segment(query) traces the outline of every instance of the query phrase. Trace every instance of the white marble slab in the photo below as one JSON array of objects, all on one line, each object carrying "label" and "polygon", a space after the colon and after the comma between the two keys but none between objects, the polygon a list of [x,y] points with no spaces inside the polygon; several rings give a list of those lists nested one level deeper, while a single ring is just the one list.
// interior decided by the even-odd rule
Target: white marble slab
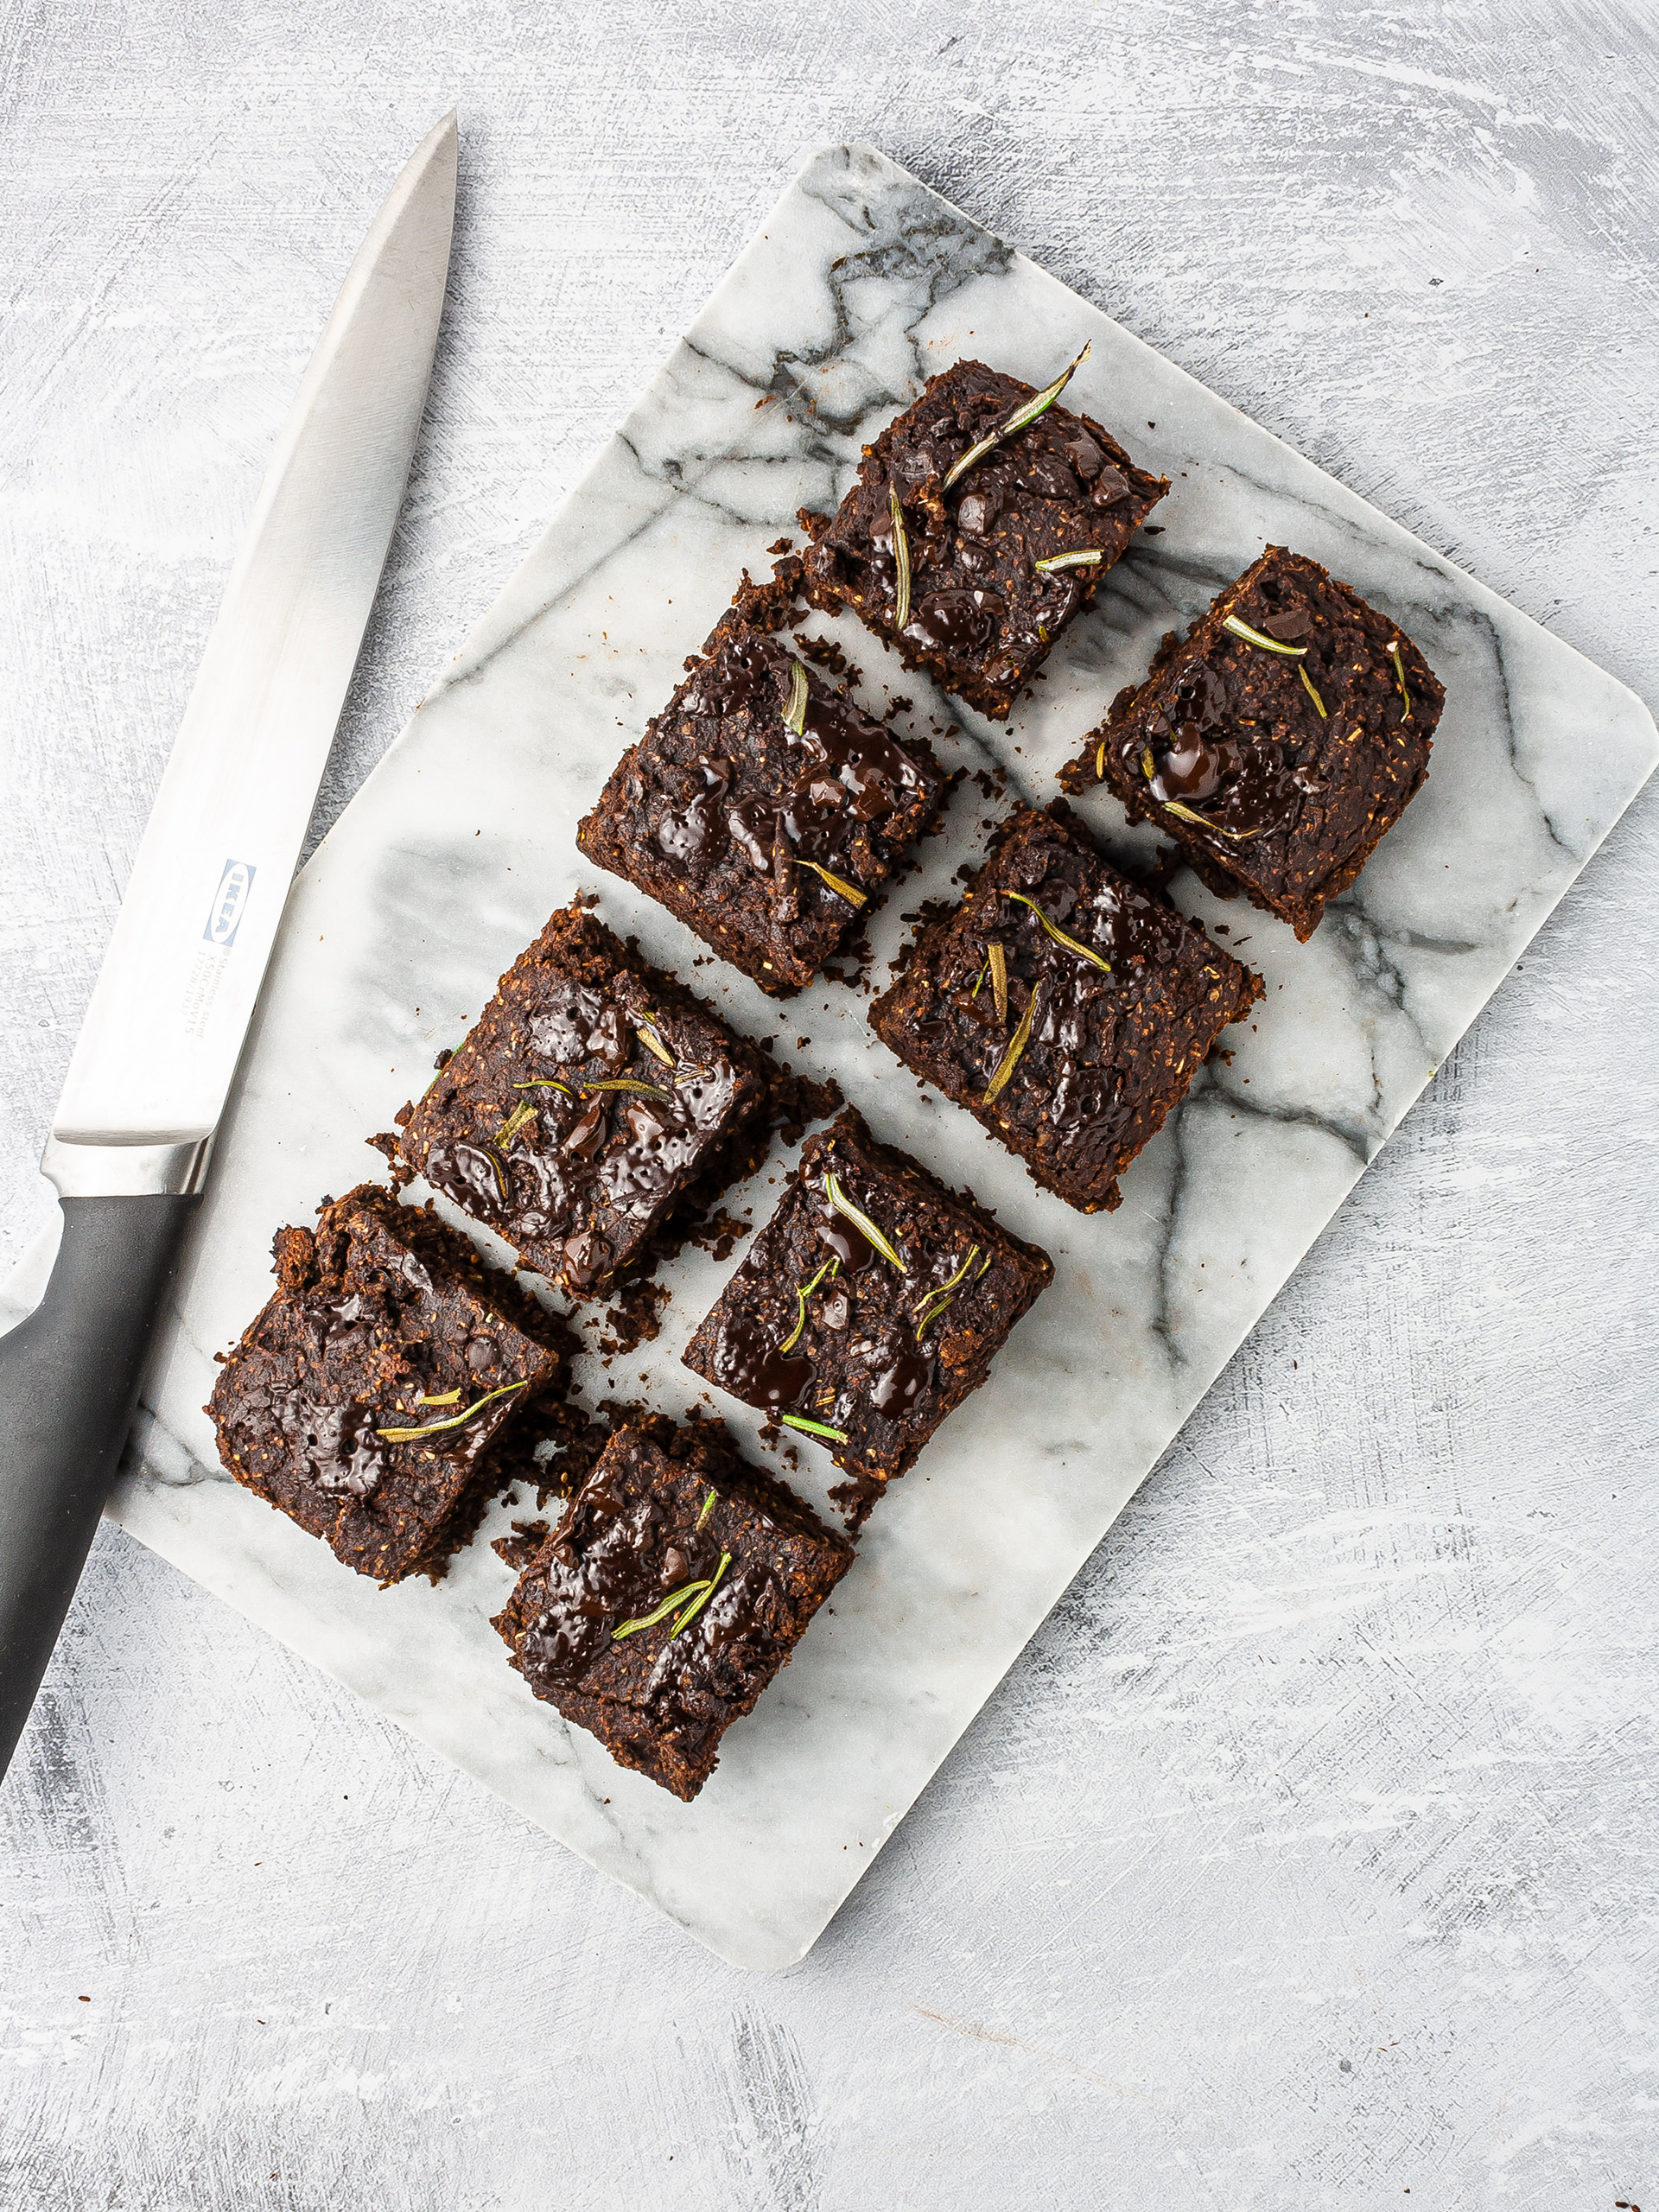
[{"label": "white marble slab", "polygon": [[[736,1964],[778,1967],[804,1952],[1251,1325],[1656,764],[1654,723],[1634,696],[868,149],[834,149],[808,164],[560,516],[298,880],[172,1325],[149,1387],[141,1459],[112,1509],[124,1527],[357,1690]],[[378,1592],[217,1471],[202,1407],[219,1350],[267,1294],[270,1232],[374,1167],[360,1144],[427,1077],[549,910],[581,883],[601,889],[606,915],[799,1065],[836,1074],[878,1130],[977,1192],[1054,1255],[1058,1277],[972,1402],[877,1512],[838,1596],[689,1808],[627,1774],[528,1695],[487,1624],[511,1578],[480,1540],[439,1587]],[[1448,686],[1429,785],[1313,943],[1179,880],[1180,903],[1228,925],[1269,987],[1255,1026],[1127,1177],[1122,1211],[1087,1221],[1039,1192],[965,1116],[921,1093],[866,1030],[859,996],[831,986],[778,1007],[723,966],[690,969],[700,947],[661,911],[579,866],[570,833],[619,751],[655,710],[747,563],[755,572],[798,505],[833,502],[867,441],[932,370],[968,352],[1042,380],[1090,337],[1076,397],[1175,486],[1146,539],[1051,664],[1040,698],[1004,734],[949,707],[853,625],[842,632],[877,704],[887,684],[936,721],[963,724],[948,759],[1002,764],[1036,800],[1117,686],[1143,672],[1154,640],[1272,539],[1323,560],[1411,630]],[[675,1294],[660,1340],[584,1384],[683,1407],[696,1393],[677,1354],[726,1271],[694,1252],[668,1274]],[[906,906],[943,887],[988,810],[969,785]],[[879,925],[877,977],[904,934],[895,909]],[[1134,842],[1103,798],[1087,810],[1102,831]],[[738,1201],[762,1215],[772,1201],[766,1169]],[[792,1478],[819,1499],[829,1464],[817,1458]]]}]

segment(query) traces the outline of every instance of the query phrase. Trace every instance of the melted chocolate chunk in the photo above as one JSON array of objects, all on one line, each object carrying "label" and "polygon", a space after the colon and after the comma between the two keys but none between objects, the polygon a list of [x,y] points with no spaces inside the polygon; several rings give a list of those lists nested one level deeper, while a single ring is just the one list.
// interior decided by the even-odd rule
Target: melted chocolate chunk
[{"label": "melted chocolate chunk", "polygon": [[278,1405],[277,1423],[292,1447],[301,1478],[324,1491],[364,1497],[377,1488],[390,1468],[390,1448],[376,1433],[377,1414],[368,1408],[320,1401],[306,1389],[298,1389],[284,1394]]},{"label": "melted chocolate chunk", "polygon": [[816,1376],[810,1359],[782,1352],[777,1340],[743,1315],[734,1315],[718,1333],[714,1353],[715,1377],[721,1386],[746,1402],[768,1411],[796,1408],[803,1402]]}]

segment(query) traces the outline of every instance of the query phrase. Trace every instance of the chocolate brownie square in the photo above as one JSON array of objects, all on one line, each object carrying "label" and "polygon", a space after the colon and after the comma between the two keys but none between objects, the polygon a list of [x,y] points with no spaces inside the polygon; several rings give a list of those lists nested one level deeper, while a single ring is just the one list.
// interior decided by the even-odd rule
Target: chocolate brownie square
[{"label": "chocolate brownie square", "polygon": [[802,515],[815,540],[804,559],[803,590],[815,606],[854,607],[868,627],[952,692],[999,721],[1077,613],[1091,603],[1100,582],[1169,485],[1141,469],[1101,423],[1056,404],[1071,370],[1043,391],[975,360],[963,360],[929,380],[921,397],[865,449],[856,480],[832,519]]},{"label": "chocolate brownie square", "polygon": [[421,1572],[437,1580],[454,1549],[472,1535],[496,1482],[497,1448],[533,1404],[563,1390],[572,1341],[567,1328],[498,1270],[488,1270],[467,1239],[377,1185],[363,1185],[321,1208],[316,1230],[285,1227],[275,1237],[278,1290],[224,1360],[209,1405],[223,1465],[234,1478],[329,1544],[341,1561],[386,1586]]},{"label": "chocolate brownie square", "polygon": [[969,1194],[950,1192],[903,1152],[879,1145],[852,1109],[807,1143],[779,1205],[683,1356],[693,1371],[798,1432],[830,1445],[835,1462],[853,1478],[830,1493],[859,1526],[887,1483],[905,1474],[946,1416],[984,1382],[995,1353],[1053,1274],[1048,1255],[1002,1228]]},{"label": "chocolate brownie square", "polygon": [[1025,1162],[1035,1179],[1084,1212],[1119,1205],[1118,1177],[1161,1126],[1227,1024],[1240,1018],[1262,993],[1261,980],[1160,899],[1151,897],[1108,864],[1062,801],[1046,813],[1021,808],[1002,826],[959,906],[922,930],[901,976],[870,1008],[871,1027],[906,1064],[969,1111]]},{"label": "chocolate brownie square", "polygon": [[722,956],[774,995],[787,995],[810,982],[936,817],[947,779],[925,741],[899,739],[797,659],[785,644],[731,611],[720,621],[689,677],[613,772],[595,808],[578,825],[577,845],[590,860],[648,892]]},{"label": "chocolate brownie square", "polygon": [[407,1119],[399,1149],[429,1184],[513,1245],[523,1262],[578,1296],[603,1294],[647,1262],[652,1238],[677,1209],[704,1205],[751,1165],[769,1094],[765,1059],[697,999],[625,945],[579,901],[553,915],[538,939],[501,979],[498,994]]},{"label": "chocolate brownie square", "polygon": [[751,1711],[853,1559],[852,1548],[785,1487],[741,1459],[722,1425],[700,1422],[680,1428],[658,1415],[618,1427],[564,1517],[524,1566],[508,1604],[494,1623],[532,1692],[601,1741],[614,1759],[687,1801],[696,1796],[714,1768],[726,1729]]},{"label": "chocolate brownie square", "polygon": [[1243,890],[1254,905],[1290,924],[1301,941],[1312,936],[1328,902],[1352,884],[1377,844],[1423,784],[1445,693],[1421,652],[1400,628],[1312,560],[1272,545],[1185,633],[1165,638],[1144,684],[1125,690],[1059,779],[1073,793],[1104,780],[1134,818],[1154,822],[1179,842],[1193,869],[1221,896]]}]

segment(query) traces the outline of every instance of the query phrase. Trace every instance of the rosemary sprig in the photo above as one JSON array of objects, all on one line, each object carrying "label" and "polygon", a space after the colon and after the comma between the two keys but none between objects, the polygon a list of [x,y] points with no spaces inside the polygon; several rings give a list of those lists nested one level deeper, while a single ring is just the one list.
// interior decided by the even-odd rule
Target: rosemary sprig
[{"label": "rosemary sprig", "polygon": [[809,693],[806,674],[801,664],[791,656],[791,690],[782,716],[785,728],[796,735],[804,735]]},{"label": "rosemary sprig", "polygon": [[1035,915],[1050,938],[1076,955],[1091,963],[1109,976],[1112,972],[1109,963],[1096,951],[1059,929],[1033,899],[1016,892],[1007,891],[1003,894],[1027,906]]},{"label": "rosemary sprig", "polygon": [[1320,695],[1310,677],[1305,663],[1299,667],[1299,675],[1303,684],[1322,719],[1327,718],[1327,712]]},{"label": "rosemary sprig", "polygon": [[515,1082],[512,1087],[520,1091],[538,1088],[551,1088],[569,1098],[574,1095],[568,1085],[560,1080],[552,1078],[544,1078]]},{"label": "rosemary sprig", "polygon": [[708,1492],[696,1523],[694,1531],[701,1529],[712,1510],[716,1501],[716,1491],[711,1487]]},{"label": "rosemary sprig", "polygon": [[1038,573],[1051,573],[1072,568],[1100,564],[1105,556],[1102,549],[1085,549],[1038,560],[1033,565]]},{"label": "rosemary sprig", "polygon": [[411,1441],[461,1427],[496,1400],[528,1387],[528,1378],[492,1390],[460,1414],[445,1420],[419,1427],[378,1427],[374,1433],[388,1441],[397,1442]]},{"label": "rosemary sprig", "polygon": [[896,488],[889,485],[889,500],[896,570],[894,628],[902,632],[909,621],[911,591],[911,562],[907,535],[900,500]]},{"label": "rosemary sprig", "polygon": [[1036,1001],[1034,991],[1020,1024],[987,1088],[983,1102],[988,1104],[995,1101],[1008,1081],[1029,1039]]},{"label": "rosemary sprig", "polygon": [[1308,650],[1306,646],[1294,646],[1273,639],[1241,620],[1238,617],[1230,613],[1223,620],[1222,626],[1237,637],[1258,648],[1286,657],[1301,658]]},{"label": "rosemary sprig", "polygon": [[848,1441],[847,1433],[803,1416],[784,1414],[779,1417],[783,1424],[804,1433],[836,1442]]},{"label": "rosemary sprig", "polygon": [[637,1033],[647,1050],[665,1065],[672,1069],[677,1064],[674,1056],[663,1042],[656,1026],[656,1017],[651,1014],[631,1017]]},{"label": "rosemary sprig", "polygon": [[824,1188],[832,1205],[855,1226],[878,1252],[902,1274],[909,1273],[896,1248],[868,1216],[849,1198],[836,1175],[830,1172],[824,1176]]},{"label": "rosemary sprig", "polygon": [[1243,842],[1262,833],[1260,830],[1240,830],[1228,828],[1177,801],[1161,801],[1163,809],[1200,827],[1237,842]]},{"label": "rosemary sprig", "polygon": [[710,1582],[706,1578],[688,1585],[666,1597],[653,1611],[646,1615],[624,1622],[613,1630],[613,1641],[619,1641],[656,1624],[688,1601],[701,1596],[706,1597],[710,1588]]},{"label": "rosemary sprig", "polygon": [[683,1613],[676,1619],[671,1630],[668,1641],[673,1641],[711,1599],[731,1561],[732,1554],[723,1551],[717,1568],[702,1590]]},{"label": "rosemary sprig", "polygon": [[835,874],[820,864],[798,855],[796,858],[798,864],[816,873],[830,888],[857,907],[861,907],[868,902],[868,894]]},{"label": "rosemary sprig", "polygon": [[1391,653],[1403,702],[1402,722],[1410,719],[1412,709],[1411,699],[1407,685],[1401,649],[1401,639],[1396,637],[1391,648]]},{"label": "rosemary sprig", "polygon": [[988,957],[992,978],[995,1011],[999,1022],[1006,1022],[1008,1006],[1007,976],[1006,952],[1000,941],[992,940],[988,946]]},{"label": "rosemary sprig", "polygon": [[1054,382],[1014,410],[1005,423],[967,450],[954,464],[944,478],[942,490],[947,493],[953,485],[990,451],[1041,416],[1060,394],[1077,368],[1090,356],[1091,345],[1088,344]]},{"label": "rosemary sprig", "polygon": [[446,1405],[458,1403],[461,1395],[461,1389],[457,1388],[443,1394],[421,1395],[416,1401],[417,1406]]},{"label": "rosemary sprig", "polygon": [[533,1103],[522,1099],[514,1108],[495,1133],[492,1141],[497,1148],[503,1148],[526,1122],[535,1120],[538,1109]]},{"label": "rosemary sprig", "polygon": [[955,1298],[981,1248],[974,1243],[958,1269],[944,1283],[920,1302],[915,1310],[914,1332],[918,1341],[935,1320],[938,1319]]},{"label": "rosemary sprig", "polygon": [[672,1093],[661,1086],[635,1078],[607,1078],[603,1079],[583,1079],[581,1084],[582,1092],[618,1092],[639,1094],[664,1100],[671,1098]]},{"label": "rosemary sprig", "polygon": [[798,1320],[788,1338],[779,1346],[779,1355],[791,1352],[804,1333],[807,1315],[807,1301],[827,1276],[831,1276],[839,1270],[839,1257],[833,1255],[804,1287],[798,1288]]}]

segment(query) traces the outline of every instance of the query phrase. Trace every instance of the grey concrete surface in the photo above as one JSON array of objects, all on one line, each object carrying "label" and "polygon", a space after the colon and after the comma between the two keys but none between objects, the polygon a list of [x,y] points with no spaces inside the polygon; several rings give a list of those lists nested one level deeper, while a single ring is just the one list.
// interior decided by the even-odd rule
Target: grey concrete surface
[{"label": "grey concrete surface", "polygon": [[[0,2207],[35,2208],[1603,2208],[1659,2193],[1655,1777],[1655,959],[1659,798],[1640,801],[1260,1328],[810,1958],[766,1980],[731,1973],[133,1544],[105,1535],[0,1810]],[[6,265],[0,338],[0,669],[11,704],[0,731],[0,1021],[6,1069],[0,1255],[20,1250],[48,1210],[34,1163],[121,884],[269,446],[355,243],[401,158],[448,104],[461,106],[464,183],[449,315],[410,499],[318,816],[327,826],[811,141],[868,137],[1656,702],[1659,27],[1649,8],[1566,0],[1425,5],[739,5],[621,0],[606,10],[359,0],[319,8],[13,0],[0,16]]]}]

